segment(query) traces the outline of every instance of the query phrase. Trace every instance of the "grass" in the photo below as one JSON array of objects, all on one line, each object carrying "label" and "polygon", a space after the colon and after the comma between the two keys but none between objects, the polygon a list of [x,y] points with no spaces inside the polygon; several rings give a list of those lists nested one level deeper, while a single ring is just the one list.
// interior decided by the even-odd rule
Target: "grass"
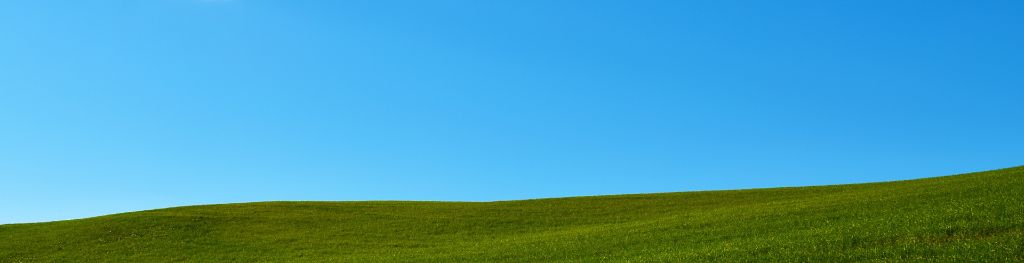
[{"label": "grass", "polygon": [[492,202],[271,202],[181,207],[111,215],[85,219],[31,224],[0,225],[0,262],[296,262],[465,262],[469,261],[566,262],[626,261],[631,262],[750,261],[933,261],[1024,262],[1024,166],[987,172],[895,182],[831,186],[605,196]]}]

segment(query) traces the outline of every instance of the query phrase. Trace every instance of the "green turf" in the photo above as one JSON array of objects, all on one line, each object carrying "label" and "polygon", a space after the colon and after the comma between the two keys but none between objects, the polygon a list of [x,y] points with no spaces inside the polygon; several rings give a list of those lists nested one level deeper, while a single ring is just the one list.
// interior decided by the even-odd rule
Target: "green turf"
[{"label": "green turf", "polygon": [[607,196],[496,202],[275,202],[182,207],[112,215],[86,219],[32,224],[0,225],[0,262],[207,262],[214,261],[257,262],[307,261],[312,262],[464,262],[468,261],[563,262],[629,261],[634,262],[753,261],[976,261],[981,262],[1024,261],[1024,166],[1002,170],[898,182],[834,186]]}]

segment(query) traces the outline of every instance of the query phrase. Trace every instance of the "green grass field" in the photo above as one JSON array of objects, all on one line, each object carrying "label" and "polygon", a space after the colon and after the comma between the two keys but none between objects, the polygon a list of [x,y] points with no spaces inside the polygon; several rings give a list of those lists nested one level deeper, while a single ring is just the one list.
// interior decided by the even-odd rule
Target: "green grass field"
[{"label": "green grass field", "polygon": [[908,181],[851,185],[586,197],[493,202],[272,202],[182,207],[128,213],[68,221],[0,226],[0,262],[208,262],[217,261],[246,262],[465,262],[469,261],[552,262],[592,262],[607,261],[640,262],[746,261],[933,261],[1024,262],[1024,167]]}]

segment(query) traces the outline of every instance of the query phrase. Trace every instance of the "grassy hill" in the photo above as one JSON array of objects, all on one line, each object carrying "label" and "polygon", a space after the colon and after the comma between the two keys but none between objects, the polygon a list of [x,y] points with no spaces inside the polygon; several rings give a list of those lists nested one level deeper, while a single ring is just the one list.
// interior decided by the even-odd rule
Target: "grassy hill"
[{"label": "grassy hill", "polygon": [[855,260],[1024,261],[1024,167],[985,172],[898,182],[832,186],[605,196],[494,202],[273,202],[183,207],[119,214],[78,220],[0,226],[0,262],[84,262],[107,261],[204,262],[213,261],[258,262],[304,261],[321,262],[456,262],[475,261],[564,262],[626,261],[634,262],[695,261],[850,261]]}]

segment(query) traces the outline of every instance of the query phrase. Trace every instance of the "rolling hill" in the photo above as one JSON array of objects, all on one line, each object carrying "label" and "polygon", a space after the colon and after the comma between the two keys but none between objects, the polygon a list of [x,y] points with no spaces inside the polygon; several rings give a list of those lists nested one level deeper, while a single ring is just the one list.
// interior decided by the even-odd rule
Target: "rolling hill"
[{"label": "rolling hill", "polygon": [[0,262],[416,262],[512,261],[517,262],[586,262],[609,261],[652,262],[733,261],[979,261],[983,262],[1024,261],[1024,166],[986,172],[904,181],[848,185],[627,195],[488,202],[275,202],[180,207],[45,223],[0,225]]}]

